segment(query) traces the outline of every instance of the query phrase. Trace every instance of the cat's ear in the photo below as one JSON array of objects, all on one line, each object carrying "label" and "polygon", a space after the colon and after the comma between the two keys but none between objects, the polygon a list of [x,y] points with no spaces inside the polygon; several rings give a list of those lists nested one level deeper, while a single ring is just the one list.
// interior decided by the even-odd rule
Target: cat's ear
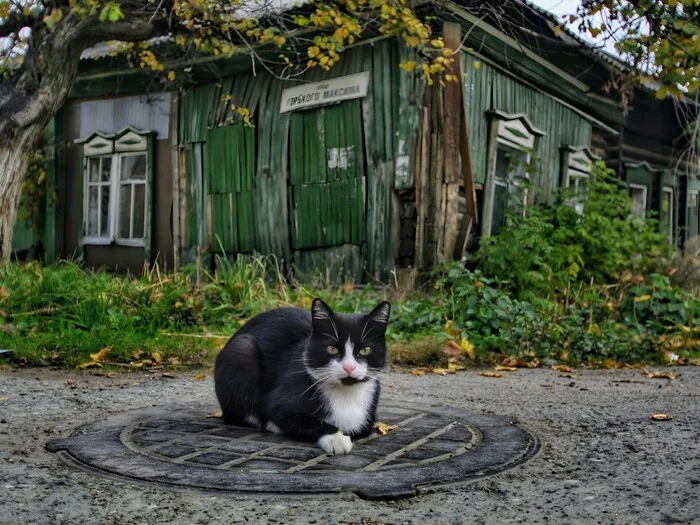
[{"label": "cat's ear", "polygon": [[337,330],[335,325],[334,314],[328,305],[319,298],[315,298],[312,303],[311,311],[312,317],[312,328],[314,332],[324,332],[328,334],[334,334],[337,339]]},{"label": "cat's ear", "polygon": [[391,306],[389,302],[385,301],[374,308],[368,316],[368,321],[377,323],[381,325],[385,330],[388,324],[391,310]]}]

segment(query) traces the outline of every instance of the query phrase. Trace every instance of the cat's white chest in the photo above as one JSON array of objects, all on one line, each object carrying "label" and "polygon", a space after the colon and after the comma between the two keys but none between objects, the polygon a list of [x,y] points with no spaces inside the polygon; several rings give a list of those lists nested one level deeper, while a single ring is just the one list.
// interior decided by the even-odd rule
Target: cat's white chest
[{"label": "cat's white chest", "polygon": [[349,434],[360,429],[367,423],[375,392],[378,386],[376,380],[371,380],[348,387],[344,386],[323,388],[328,411],[327,422],[335,426],[344,434]]}]

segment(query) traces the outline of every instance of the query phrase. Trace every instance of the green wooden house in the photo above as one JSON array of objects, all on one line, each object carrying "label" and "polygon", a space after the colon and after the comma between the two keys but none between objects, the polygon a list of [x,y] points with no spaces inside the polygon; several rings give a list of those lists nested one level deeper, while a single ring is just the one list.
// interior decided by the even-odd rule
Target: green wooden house
[{"label": "green wooden house", "polygon": [[[430,6],[448,45],[454,48],[466,37],[454,70],[463,81],[431,88],[398,67],[410,54],[398,41],[379,38],[365,39],[345,51],[341,61],[329,72],[314,70],[292,81],[265,71],[251,71],[249,58],[192,61],[178,70],[191,81],[177,90],[153,87],[153,79],[127,68],[104,47],[86,51],[72,96],[51,124],[58,144],[51,174],[59,199],[48,202],[40,231],[31,233],[23,222],[17,224],[15,244],[19,252],[41,239],[48,259],[80,254],[88,265],[123,271],[140,271],[144,264],[155,261],[170,269],[219,252],[231,258],[243,254],[274,255],[283,267],[304,276],[317,271],[336,278],[393,283],[403,269],[428,267],[443,260],[462,257],[480,237],[496,234],[508,209],[524,212],[528,203],[552,200],[558,187],[584,183],[596,155],[607,155],[602,138],[619,137],[626,120],[617,101],[601,95],[572,71],[491,21],[454,3]],[[553,31],[552,20],[525,1],[518,8],[523,30],[534,19],[541,34]],[[595,65],[597,57],[578,52],[577,61]],[[533,175],[520,169],[523,160],[537,163]],[[232,103],[249,110],[250,127]]]}]

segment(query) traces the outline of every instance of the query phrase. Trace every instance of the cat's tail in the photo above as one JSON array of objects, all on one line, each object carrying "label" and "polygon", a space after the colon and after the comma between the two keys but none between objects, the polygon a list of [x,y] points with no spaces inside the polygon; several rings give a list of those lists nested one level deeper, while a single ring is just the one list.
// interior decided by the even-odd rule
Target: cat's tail
[{"label": "cat's tail", "polygon": [[228,423],[259,426],[261,422],[257,413],[260,403],[258,356],[257,344],[251,336],[241,335],[230,340],[217,356],[215,363],[214,377],[215,381],[215,391],[221,407],[224,421]]}]

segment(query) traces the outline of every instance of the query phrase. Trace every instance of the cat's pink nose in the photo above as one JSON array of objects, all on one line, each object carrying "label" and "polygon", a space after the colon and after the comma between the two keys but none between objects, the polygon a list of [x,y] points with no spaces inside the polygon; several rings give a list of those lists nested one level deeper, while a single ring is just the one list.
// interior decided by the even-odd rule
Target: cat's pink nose
[{"label": "cat's pink nose", "polygon": [[352,373],[356,368],[356,366],[355,364],[346,362],[347,363],[343,363],[343,368],[347,373],[348,375]]}]

